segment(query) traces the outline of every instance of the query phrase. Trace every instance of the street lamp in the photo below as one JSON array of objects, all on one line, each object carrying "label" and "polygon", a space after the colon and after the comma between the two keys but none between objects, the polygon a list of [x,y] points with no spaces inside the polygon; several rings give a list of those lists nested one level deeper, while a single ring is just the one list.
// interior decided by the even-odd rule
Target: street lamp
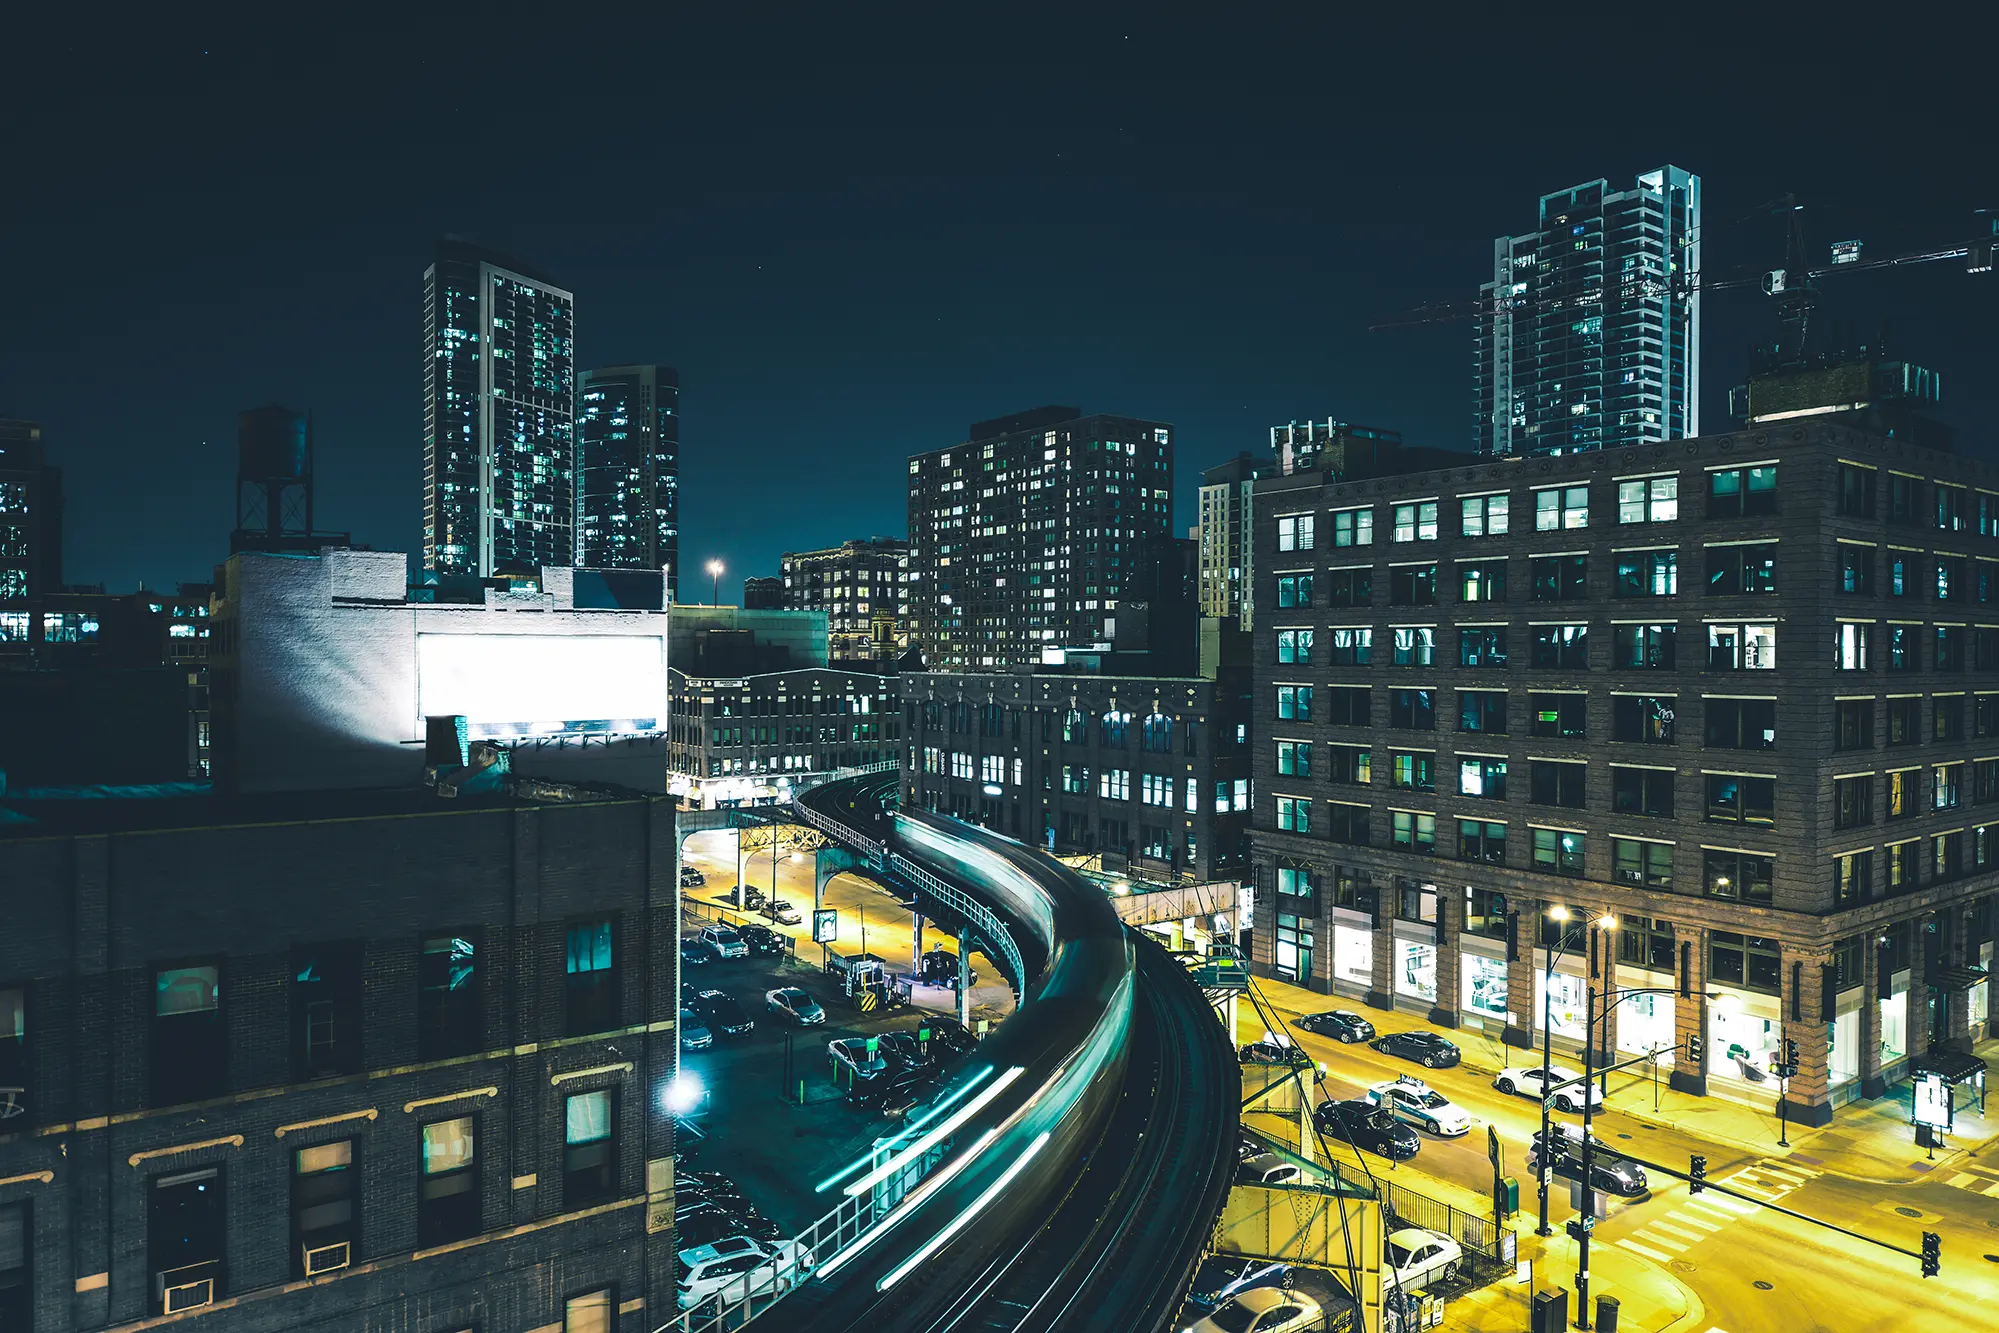
[{"label": "street lamp", "polygon": [[[1556,948],[1550,952],[1543,983],[1544,1010],[1543,1019],[1542,1117],[1541,1129],[1542,1161],[1538,1185],[1539,1220],[1536,1234],[1544,1237],[1553,1234],[1548,1220],[1549,1206],[1549,1180],[1552,1173],[1549,1166],[1552,1149],[1550,1130],[1550,1104],[1547,1091],[1551,1079],[1552,977],[1569,944],[1571,931],[1569,909],[1559,904],[1548,908],[1547,917],[1563,925]],[[1599,924],[1614,926],[1615,920],[1607,915],[1590,924],[1592,930]],[[1585,1044],[1590,1036],[1586,1023]]]},{"label": "street lamp", "polygon": [[719,606],[719,577],[725,568],[722,561],[718,559],[712,559],[707,562],[706,567],[713,580],[713,590],[711,596],[711,605]]}]

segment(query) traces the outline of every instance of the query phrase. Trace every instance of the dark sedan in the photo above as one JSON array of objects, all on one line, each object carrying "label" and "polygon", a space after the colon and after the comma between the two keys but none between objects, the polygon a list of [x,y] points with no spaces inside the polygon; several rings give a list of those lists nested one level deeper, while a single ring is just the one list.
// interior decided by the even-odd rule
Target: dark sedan
[{"label": "dark sedan", "polygon": [[1386,1110],[1372,1103],[1354,1100],[1321,1102],[1314,1112],[1313,1119],[1318,1130],[1329,1138],[1348,1142],[1357,1147],[1394,1161],[1408,1160],[1420,1152],[1421,1140],[1414,1129],[1393,1119]]},{"label": "dark sedan", "polygon": [[[1603,1141],[1592,1136],[1591,1188],[1622,1197],[1636,1197],[1649,1193],[1649,1181],[1643,1168],[1623,1157]],[[1564,1179],[1579,1180],[1582,1176],[1582,1145],[1579,1133],[1571,1133],[1565,1125],[1557,1131],[1557,1151],[1551,1164],[1554,1173]],[[1536,1131],[1528,1157],[1529,1170],[1539,1171],[1541,1163],[1541,1134]]]},{"label": "dark sedan", "polygon": [[1447,1068],[1457,1066],[1462,1058],[1460,1049],[1437,1033],[1421,1030],[1386,1033],[1368,1044],[1377,1051],[1415,1062],[1429,1068]]},{"label": "dark sedan", "polygon": [[1374,1025],[1356,1012],[1336,1010],[1302,1017],[1296,1021],[1295,1026],[1306,1031],[1335,1038],[1345,1044],[1372,1040],[1377,1035]]},{"label": "dark sedan", "polygon": [[1289,1043],[1264,1040],[1246,1044],[1238,1049],[1239,1061],[1244,1064],[1259,1064],[1308,1066],[1312,1063],[1310,1056],[1298,1047]]},{"label": "dark sedan", "polygon": [[724,992],[717,990],[706,990],[696,996],[692,1008],[714,1032],[729,1036],[743,1036],[754,1030],[754,1021],[740,1003]]},{"label": "dark sedan", "polygon": [[787,938],[761,925],[745,924],[735,928],[738,936],[746,946],[749,956],[782,956],[791,952]]},{"label": "dark sedan", "polygon": [[716,957],[715,951],[707,944],[698,940],[683,940],[680,945],[680,954],[683,965],[696,966],[708,963]]}]

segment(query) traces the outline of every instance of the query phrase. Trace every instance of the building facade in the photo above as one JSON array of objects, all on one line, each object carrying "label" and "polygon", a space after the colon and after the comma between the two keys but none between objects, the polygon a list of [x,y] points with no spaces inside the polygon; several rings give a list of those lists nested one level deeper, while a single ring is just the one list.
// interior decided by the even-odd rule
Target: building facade
[{"label": "building facade", "polygon": [[577,502],[573,294],[521,263],[461,240],[446,237],[424,276],[424,567],[446,574],[488,575],[576,563]]},{"label": "building facade", "polygon": [[1253,577],[1253,545],[1250,540],[1252,487],[1257,476],[1277,471],[1274,463],[1259,462],[1246,453],[1205,472],[1198,496],[1198,602],[1200,615],[1234,620],[1245,630],[1252,629],[1253,601],[1243,595]]},{"label": "building facade", "polygon": [[673,804],[663,798],[597,797],[550,805],[501,796],[447,801],[420,790],[231,801],[209,798],[10,801],[0,836],[0,882],[10,886],[9,926],[0,941],[0,1326],[43,1331],[153,1326],[183,1320],[241,1330],[648,1330],[675,1312],[671,1125],[659,1095],[675,1068],[677,893]]},{"label": "building facade", "polygon": [[1700,268],[1701,178],[1669,165],[1637,177],[1630,189],[1616,190],[1603,178],[1541,197],[1536,230],[1494,240],[1491,279],[1481,286],[1481,315],[1476,341],[1476,448],[1487,454],[1564,454],[1699,435],[1699,292],[1684,285]]},{"label": "building facade", "polygon": [[1173,431],[1166,423],[1083,413],[1072,407],[1046,407],[970,426],[967,443],[909,459],[910,634],[932,669],[999,669],[1038,662],[1043,648],[1111,637],[1111,606],[1123,595],[1136,561],[1149,544],[1172,533]]},{"label": "building facade", "polygon": [[0,606],[21,602],[31,596],[54,592],[61,586],[62,506],[61,472],[45,462],[39,423],[0,418]]},{"label": "building facade", "polygon": [[788,609],[824,612],[828,618],[830,660],[892,662],[907,643],[909,542],[898,538],[876,537],[815,551],[784,553],[781,563],[784,604]]},{"label": "building facade", "polygon": [[785,610],[786,604],[783,578],[774,576],[753,576],[744,579],[743,610]]},{"label": "building facade", "polygon": [[597,568],[667,569],[670,595],[678,582],[678,517],[679,387],[677,370],[661,365],[632,365],[582,372],[577,381],[575,426],[579,500],[577,564]]},{"label": "building facade", "polygon": [[670,759],[673,793],[704,809],[788,800],[795,788],[818,782],[837,769],[895,761],[902,725],[898,677],[821,665],[712,677],[671,670],[672,722]]},{"label": "building facade", "polygon": [[1403,442],[1399,432],[1373,427],[1361,426],[1328,418],[1324,420],[1296,421],[1271,428],[1271,454],[1277,471],[1286,474],[1323,465],[1322,458],[1331,457],[1333,470],[1379,471],[1385,459],[1399,453]]},{"label": "building facade", "polygon": [[[1556,1042],[1579,1047],[1591,958],[1599,984],[1660,988],[1621,1004],[1596,1030],[1600,1047],[1627,1056],[1658,1049],[1677,1087],[1773,1099],[1772,1061],[1788,1039],[1801,1055],[1787,1094],[1792,1115],[1822,1124],[1839,1102],[1878,1095],[1932,1048],[1961,1047],[1987,1030],[1999,859],[1999,468],[1821,424],[1539,460],[1513,459],[1355,482],[1306,473],[1257,483],[1256,686],[1256,966],[1269,974],[1534,1044],[1546,1005]],[[1616,917],[1599,940],[1549,919],[1558,904],[1576,920]]]}]

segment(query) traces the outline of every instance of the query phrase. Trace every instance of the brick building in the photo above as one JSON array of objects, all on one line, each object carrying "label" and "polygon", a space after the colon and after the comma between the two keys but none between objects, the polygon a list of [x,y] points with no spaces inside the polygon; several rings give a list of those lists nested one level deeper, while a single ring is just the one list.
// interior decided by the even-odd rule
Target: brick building
[{"label": "brick building", "polygon": [[7,888],[8,924],[0,945],[0,1327],[45,1332],[174,1324],[248,1330],[646,1330],[672,1314],[671,1131],[659,1095],[674,1066],[677,913],[673,805],[663,798],[605,796],[541,803],[501,795],[448,801],[417,789],[213,798],[9,801],[0,816],[0,882]]},{"label": "brick building", "polygon": [[[1774,1099],[1773,1060],[1787,1038],[1801,1049],[1789,1110],[1819,1124],[1847,1099],[1878,1096],[1935,1045],[1963,1048],[1989,1025],[1999,826],[1999,468],[1825,425],[1790,427],[1553,458],[1471,460],[1443,469],[1355,480],[1311,470],[1256,483],[1255,963],[1265,973],[1536,1044],[1546,997],[1556,1041],[1580,1049],[1587,971],[1601,984],[1662,989],[1618,1004],[1597,1044],[1627,1056],[1662,1047],[1680,1088]],[[1554,904],[1619,921],[1596,942],[1547,919]],[[1687,1058],[1689,1036],[1705,1043],[1699,1067]]]}]

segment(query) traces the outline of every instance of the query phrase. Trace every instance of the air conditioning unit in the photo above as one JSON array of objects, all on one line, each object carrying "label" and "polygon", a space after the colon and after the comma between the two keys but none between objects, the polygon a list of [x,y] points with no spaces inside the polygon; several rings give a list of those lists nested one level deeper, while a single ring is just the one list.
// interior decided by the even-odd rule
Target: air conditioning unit
[{"label": "air conditioning unit", "polygon": [[305,1275],[309,1277],[347,1267],[351,1261],[351,1247],[349,1242],[339,1242],[317,1247],[306,1247],[303,1252]]},{"label": "air conditioning unit", "polygon": [[169,1285],[164,1288],[164,1313],[173,1314],[212,1305],[214,1301],[214,1279],[210,1277],[176,1285]]}]

